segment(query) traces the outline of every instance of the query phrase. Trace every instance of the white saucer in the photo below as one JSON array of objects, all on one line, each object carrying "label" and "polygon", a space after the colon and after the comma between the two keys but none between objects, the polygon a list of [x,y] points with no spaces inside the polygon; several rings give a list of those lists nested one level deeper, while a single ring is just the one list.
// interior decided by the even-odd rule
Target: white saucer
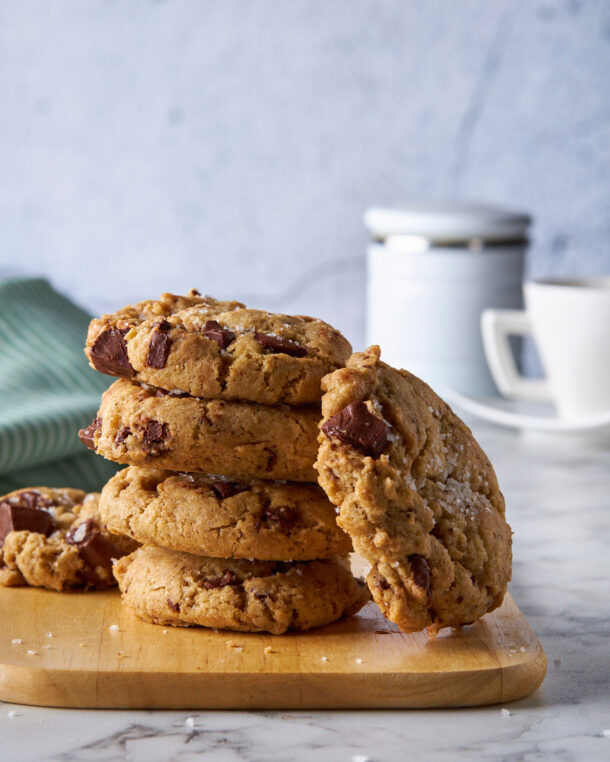
[{"label": "white saucer", "polygon": [[581,434],[592,432],[601,432],[606,428],[610,437],[610,411],[580,419],[560,419],[553,405],[542,403],[530,403],[502,398],[483,398],[479,399],[466,396],[452,389],[446,388],[440,391],[440,396],[447,400],[451,405],[476,417],[504,426],[527,430]]}]

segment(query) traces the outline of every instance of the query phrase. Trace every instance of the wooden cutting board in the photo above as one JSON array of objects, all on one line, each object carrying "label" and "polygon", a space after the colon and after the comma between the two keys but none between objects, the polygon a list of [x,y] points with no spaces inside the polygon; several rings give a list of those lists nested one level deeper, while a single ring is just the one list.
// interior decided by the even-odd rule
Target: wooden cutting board
[{"label": "wooden cutting board", "polygon": [[528,695],[540,685],[546,672],[546,657],[531,628],[509,595],[500,609],[460,632],[444,631],[433,641],[424,634],[403,634],[385,620],[372,602],[357,616],[311,632],[278,636],[195,629],[172,629],[140,622],[121,604],[118,592],[58,594],[38,589],[0,589],[0,700],[46,706],[77,707],[196,709],[252,709],[448,707],[503,703]]}]

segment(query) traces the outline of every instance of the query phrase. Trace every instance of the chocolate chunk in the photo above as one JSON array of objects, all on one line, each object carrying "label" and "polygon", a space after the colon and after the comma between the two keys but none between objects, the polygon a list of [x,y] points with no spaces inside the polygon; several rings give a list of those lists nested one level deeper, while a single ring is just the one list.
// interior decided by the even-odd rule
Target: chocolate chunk
[{"label": "chocolate chunk", "polygon": [[303,357],[308,354],[308,350],[297,342],[267,334],[258,333],[254,333],[255,340],[273,353],[283,353],[295,357]]},{"label": "chocolate chunk", "polygon": [[102,417],[97,417],[87,428],[79,430],[78,436],[82,443],[86,445],[88,449],[95,450],[95,445],[94,438],[95,432],[102,428]]},{"label": "chocolate chunk", "polygon": [[117,446],[123,442],[131,433],[131,429],[127,426],[123,426],[119,431],[115,437],[114,441],[114,445]]},{"label": "chocolate chunk", "polygon": [[31,507],[25,502],[12,503],[7,500],[0,503],[0,547],[4,542],[7,536],[12,531],[20,531],[25,530],[42,534],[48,537],[55,529],[55,520],[51,513],[41,508]]},{"label": "chocolate chunk", "polygon": [[274,451],[269,448],[265,448],[265,450],[268,454],[266,469],[266,471],[271,471],[277,460],[277,455]]},{"label": "chocolate chunk", "polygon": [[[112,542],[102,535],[94,519],[87,519],[66,534],[66,542],[77,547],[81,558],[88,567],[82,573],[88,583],[98,586],[112,585],[112,559],[118,559],[124,555]],[[97,569],[101,567],[109,573],[107,579],[97,573]]]},{"label": "chocolate chunk", "polygon": [[354,447],[366,454],[376,458],[381,454],[387,442],[389,427],[385,422],[371,413],[363,401],[351,403],[339,413],[326,421],[321,428],[328,437],[334,437],[345,443]]},{"label": "chocolate chunk", "polygon": [[95,368],[102,373],[113,376],[132,378],[135,376],[135,372],[128,358],[127,346],[124,337],[128,330],[120,330],[115,327],[110,327],[100,334],[89,351],[90,358]]},{"label": "chocolate chunk", "polygon": [[391,586],[384,577],[379,577],[376,582],[376,586],[380,589],[385,590],[390,589]]},{"label": "chocolate chunk", "polygon": [[264,603],[266,602],[269,596],[268,594],[264,593],[260,593],[254,592],[254,597],[261,602]]},{"label": "chocolate chunk", "polygon": [[246,489],[246,487],[238,483],[220,481],[210,482],[210,486],[218,499],[224,500]]},{"label": "chocolate chunk", "polygon": [[163,369],[166,365],[168,356],[170,351],[171,341],[168,335],[162,330],[155,330],[152,335],[149,346],[146,358],[146,366],[156,369]]},{"label": "chocolate chunk", "polygon": [[5,501],[12,505],[20,505],[29,508],[45,508],[53,505],[53,501],[45,497],[38,490],[24,490],[12,496]]},{"label": "chocolate chunk", "polygon": [[167,598],[167,603],[170,609],[172,609],[174,612],[179,613],[181,609],[180,610],[180,606],[178,603],[174,603],[170,598]]},{"label": "chocolate chunk", "polygon": [[217,342],[221,349],[225,349],[235,338],[235,334],[231,331],[222,327],[217,321],[210,320],[205,323],[202,333],[209,339]]},{"label": "chocolate chunk", "polygon": [[162,424],[155,420],[149,420],[145,427],[143,437],[146,444],[151,445],[158,444],[164,442],[167,436],[168,425],[164,423]]},{"label": "chocolate chunk", "polygon": [[287,535],[297,522],[299,517],[298,512],[293,508],[286,506],[280,506],[275,508],[264,508],[260,515],[260,522],[270,527],[275,527],[279,528],[280,532]]},{"label": "chocolate chunk", "polygon": [[205,589],[215,589],[222,588],[226,586],[234,586],[239,584],[239,580],[236,574],[230,570],[225,570],[221,577],[211,578],[201,580],[200,585]]},{"label": "chocolate chunk", "polygon": [[413,579],[416,585],[424,590],[430,599],[431,574],[429,565],[426,559],[420,555],[414,554],[409,557]]}]

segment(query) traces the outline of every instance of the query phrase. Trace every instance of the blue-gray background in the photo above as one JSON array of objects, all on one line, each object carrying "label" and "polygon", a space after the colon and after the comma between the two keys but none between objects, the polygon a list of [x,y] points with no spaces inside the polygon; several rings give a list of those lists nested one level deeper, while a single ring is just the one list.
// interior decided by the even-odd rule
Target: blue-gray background
[{"label": "blue-gray background", "polygon": [[457,198],[498,202],[534,213],[536,224],[528,269],[533,275],[610,272],[610,3],[606,0],[296,0],[168,0],[4,0],[0,5],[0,272],[42,273],[92,311],[102,311],[167,290],[181,291],[191,286],[218,296],[243,298],[253,305],[317,314],[337,324],[358,347],[363,339],[365,232],[360,219],[365,206],[409,199]]}]

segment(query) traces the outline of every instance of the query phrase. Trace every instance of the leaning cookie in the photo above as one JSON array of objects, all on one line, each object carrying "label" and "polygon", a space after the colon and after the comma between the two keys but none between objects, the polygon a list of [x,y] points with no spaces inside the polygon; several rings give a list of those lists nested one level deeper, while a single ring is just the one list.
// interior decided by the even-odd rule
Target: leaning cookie
[{"label": "leaning cookie", "polygon": [[114,383],[103,395],[97,419],[86,429],[79,432],[80,439],[91,449],[111,460],[132,465],[147,465],[177,471],[190,471],[225,474],[231,477],[282,479],[294,481],[316,482],[316,476],[313,466],[317,451],[317,429],[320,411],[312,408],[271,407],[254,403],[202,400],[191,397],[177,398],[154,389],[122,379]]},{"label": "leaning cookie", "polygon": [[269,405],[281,403],[296,405],[318,403],[321,396],[320,381],[325,374],[343,365],[351,351],[350,345],[338,331],[320,320],[304,316],[289,316],[246,308],[238,302],[221,302],[193,291],[184,298],[165,293],[159,302],[148,301],[91,321],[85,350],[91,365],[100,372],[147,383],[166,390],[198,397],[250,401]]},{"label": "leaning cookie", "polygon": [[60,591],[74,587],[105,588],[114,585],[112,562],[135,549],[139,544],[128,537],[110,535],[101,522],[98,507],[99,495],[69,488],[58,489],[37,487],[14,491],[0,498],[0,584],[7,586],[30,585]]},{"label": "leaning cookie", "polygon": [[366,352],[352,355],[346,367],[324,378],[323,416],[317,464],[321,484],[332,502],[341,507],[337,522],[351,536],[355,550],[372,564],[367,580],[374,598],[384,615],[408,632],[428,628],[432,635],[443,627],[468,624],[501,605],[511,573],[511,531],[505,519],[504,501],[492,466],[467,427],[425,383],[408,372],[395,370],[381,361],[379,347],[370,347]]},{"label": "leaning cookie", "polygon": [[248,482],[237,482],[225,478],[134,467],[130,467],[117,473],[103,488],[100,500],[100,515],[110,531],[130,536],[143,543],[204,556],[283,561],[296,561],[320,559],[350,553],[351,539],[337,526],[335,508],[318,485],[255,480]]},{"label": "leaning cookie", "polygon": [[279,635],[289,630],[306,630],[330,623],[345,615],[355,614],[370,599],[365,584],[352,576],[347,560],[340,558],[291,564],[201,557],[152,547],[143,547],[115,564],[114,571],[125,603],[142,619],[158,624],[181,626],[198,625],[213,628],[252,632],[268,632]]}]

